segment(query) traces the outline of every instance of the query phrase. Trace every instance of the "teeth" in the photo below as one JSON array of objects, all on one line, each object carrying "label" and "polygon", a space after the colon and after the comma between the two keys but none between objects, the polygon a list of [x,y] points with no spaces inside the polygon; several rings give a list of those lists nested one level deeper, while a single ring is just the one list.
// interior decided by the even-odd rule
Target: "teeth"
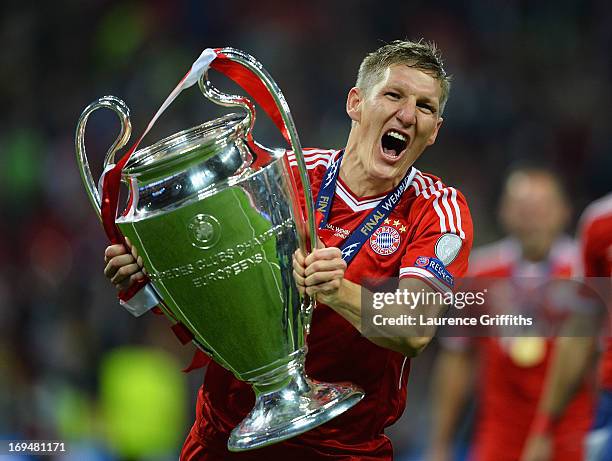
[{"label": "teeth", "polygon": [[400,133],[394,131],[390,131],[386,134],[388,135],[404,142],[407,142],[407,138],[403,135]]}]

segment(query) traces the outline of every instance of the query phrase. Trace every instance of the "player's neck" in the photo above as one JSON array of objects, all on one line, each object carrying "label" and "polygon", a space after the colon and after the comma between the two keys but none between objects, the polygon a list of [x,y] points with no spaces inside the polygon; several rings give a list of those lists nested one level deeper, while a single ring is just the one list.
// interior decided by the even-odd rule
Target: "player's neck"
[{"label": "player's neck", "polygon": [[366,197],[382,195],[388,192],[396,186],[398,181],[392,180],[383,180],[370,176],[366,168],[362,163],[357,155],[346,155],[346,152],[341,163],[339,175],[341,179],[355,196],[360,197]]}]

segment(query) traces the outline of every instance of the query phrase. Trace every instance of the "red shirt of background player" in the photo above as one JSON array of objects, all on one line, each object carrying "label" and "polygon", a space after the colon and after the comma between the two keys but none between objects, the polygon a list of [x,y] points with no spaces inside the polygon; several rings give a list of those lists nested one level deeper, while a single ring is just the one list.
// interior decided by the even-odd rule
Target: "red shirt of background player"
[{"label": "red shirt of background player", "polygon": [[[478,379],[478,407],[475,426],[474,460],[519,460],[540,400],[554,346],[554,338],[546,338],[544,355],[532,364],[520,364],[512,358],[513,341],[519,341],[525,338],[488,337],[477,339],[477,345],[481,367]],[[577,257],[577,251],[572,241],[567,237],[557,239],[551,249],[547,260],[536,264],[521,261],[520,250],[510,238],[475,251],[472,257],[470,274],[476,277],[492,277],[506,280],[519,279],[568,278],[573,274]],[[556,425],[553,433],[555,461],[582,461],[582,441],[590,426],[594,402],[594,392],[585,381],[569,404],[565,413]],[[526,265],[534,268],[521,271]]]}]

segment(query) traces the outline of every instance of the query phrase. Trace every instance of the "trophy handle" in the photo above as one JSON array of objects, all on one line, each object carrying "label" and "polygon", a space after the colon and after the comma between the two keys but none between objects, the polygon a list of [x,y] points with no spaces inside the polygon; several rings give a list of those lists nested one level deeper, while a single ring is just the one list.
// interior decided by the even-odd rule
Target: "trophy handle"
[{"label": "trophy handle", "polygon": [[76,131],[75,144],[78,167],[89,199],[100,220],[101,220],[101,201],[97,185],[92,176],[86,153],[84,138],[86,124],[91,113],[100,108],[108,108],[114,111],[118,115],[121,125],[121,131],[107,152],[104,161],[104,172],[114,161],[116,152],[120,149],[128,142],[131,132],[130,112],[126,104],[120,99],[113,96],[105,96],[88,105],[79,118]]},{"label": "trophy handle", "polygon": [[[265,110],[279,128],[283,131],[278,122],[282,122],[285,128],[284,135],[295,155],[302,187],[306,212],[306,232],[298,232],[300,247],[306,252],[317,247],[317,237],[313,198],[309,191],[311,190],[305,162],[302,151],[301,145],[289,107],[279,87],[262,65],[253,56],[231,47],[217,49],[218,55],[222,55],[227,59],[241,65],[253,74],[260,81],[256,83],[249,81],[252,76],[243,77],[233,80],[245,89],[247,85],[256,87],[258,83],[262,83],[276,106],[277,112],[273,113],[264,106]],[[248,127],[247,136],[252,139],[251,131],[255,120],[255,113],[253,103],[245,97],[225,94],[216,89],[208,78],[208,70],[200,77],[199,84],[200,88],[205,97],[217,104],[224,106],[239,106],[246,110]],[[315,300],[305,296],[302,308],[305,328],[308,333],[311,318]],[[212,61],[212,68],[215,68],[216,61]],[[250,93],[257,99],[258,94]],[[280,120],[277,119],[276,115],[280,115]],[[293,177],[291,171],[287,172]]]},{"label": "trophy handle", "polygon": [[[316,226],[314,216],[314,202],[310,192],[310,184],[299,138],[287,103],[280,89],[276,83],[259,62],[252,56],[239,50],[229,47],[218,49],[218,54],[243,66],[258,78],[272,98],[282,122],[286,130],[287,138],[296,157],[300,179],[302,183],[307,215],[306,217],[308,238],[300,236],[302,249],[311,249],[316,248]],[[217,104],[224,106],[240,106],[247,112],[248,136],[251,136],[251,132],[255,119],[254,104],[247,98],[242,96],[228,95],[221,92],[214,87],[208,78],[208,70],[200,77],[199,85],[202,92],[208,99]],[[237,83],[244,87],[243,82],[237,81]],[[215,68],[214,60],[211,68]],[[275,120],[274,116],[268,113]]]}]

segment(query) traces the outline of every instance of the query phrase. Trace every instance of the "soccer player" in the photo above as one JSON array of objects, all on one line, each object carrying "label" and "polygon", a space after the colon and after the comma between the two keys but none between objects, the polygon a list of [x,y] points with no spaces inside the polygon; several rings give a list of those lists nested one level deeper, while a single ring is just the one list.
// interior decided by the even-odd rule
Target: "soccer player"
[{"label": "soccer player", "polygon": [[[584,376],[589,370],[594,358],[593,352],[597,347],[595,337],[564,337],[559,339],[551,367],[549,371],[545,390],[539,404],[539,418],[545,422],[543,431],[532,433],[526,446],[522,461],[548,461],[555,458],[556,453],[551,437],[559,421],[565,417],[570,402]],[[580,220],[580,258],[584,277],[612,277],[612,192],[588,206]],[[612,339],[608,338],[600,368],[600,394],[593,427],[587,438],[585,460],[590,461],[612,461]]]},{"label": "soccer player", "polygon": [[[451,461],[455,429],[472,385],[477,386],[474,438],[470,448],[473,461],[518,461],[531,427],[538,424],[536,413],[554,343],[552,339],[529,336],[499,337],[490,334],[483,338],[441,338],[442,349],[435,364],[433,392],[434,421],[430,452],[430,461]],[[573,241],[562,234],[571,214],[560,183],[555,174],[537,167],[523,167],[515,170],[507,177],[500,208],[500,218],[510,237],[475,250],[470,259],[470,276],[488,278],[512,289],[509,300],[514,309],[519,309],[528,315],[538,303],[551,301],[539,287],[545,286],[545,281],[571,276],[577,255]],[[558,422],[551,437],[556,448],[554,460],[581,460],[581,443],[590,423],[593,397],[586,382],[581,382],[577,393],[568,407],[568,413]],[[499,303],[490,290],[489,303]],[[560,308],[554,301],[549,306],[553,311]]]},{"label": "soccer player", "polygon": [[[229,433],[251,409],[254,399],[251,388],[214,362],[209,364],[198,398],[196,421],[183,448],[182,460],[392,460],[392,447],[383,430],[399,418],[405,408],[409,360],[424,348],[432,337],[406,334],[402,337],[366,338],[360,334],[361,294],[366,279],[400,278],[399,288],[411,291],[449,291],[453,278],[464,275],[472,241],[472,223],[466,200],[458,190],[444,184],[435,176],[419,171],[413,164],[427,147],[435,143],[451,84],[434,45],[422,42],[395,41],[367,55],[359,69],[356,85],[348,93],[346,109],[352,124],[345,148],[341,150],[306,149],[304,153],[313,195],[317,203],[317,228],[321,246],[305,257],[298,251],[294,257],[294,277],[301,291],[315,297],[317,302],[308,338],[307,373],[312,378],[328,382],[349,381],[365,389],[365,399],[345,413],[325,424],[296,437],[275,445],[243,453],[228,453],[226,446]],[[105,275],[120,289],[142,276],[137,255],[131,255],[120,245],[107,247]],[[362,226],[373,210],[380,218],[373,226]],[[290,167],[296,168],[295,156],[288,153]]]}]

